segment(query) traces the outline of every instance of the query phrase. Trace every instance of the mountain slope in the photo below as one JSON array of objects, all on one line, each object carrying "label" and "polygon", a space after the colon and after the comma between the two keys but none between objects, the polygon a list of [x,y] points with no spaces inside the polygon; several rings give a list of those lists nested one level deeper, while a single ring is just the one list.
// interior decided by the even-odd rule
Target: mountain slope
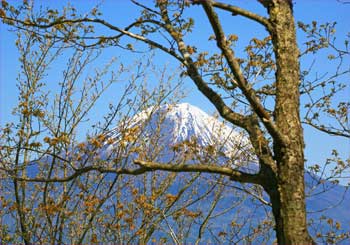
[{"label": "mountain slope", "polygon": [[[200,243],[207,244],[272,244],[275,236],[271,214],[271,207],[258,200],[257,196],[262,197],[268,202],[268,198],[261,188],[251,185],[245,185],[230,181],[229,178],[211,174],[170,173],[161,171],[151,171],[141,175],[120,175],[113,172],[107,173],[89,172],[68,183],[73,186],[69,195],[73,197],[64,202],[69,211],[72,206],[78,207],[69,219],[83,222],[84,208],[93,194],[101,199],[106,198],[106,203],[101,207],[99,215],[89,226],[100,229],[102,237],[114,241],[116,233],[120,235],[120,243],[127,241],[132,244],[140,244],[139,236],[135,233],[147,230],[151,235],[147,241],[150,245],[153,238],[160,243],[175,242],[171,232],[175,231],[177,238],[184,244],[195,244],[200,236]],[[258,171],[258,164],[252,153],[248,138],[242,133],[191,105],[185,103],[176,105],[163,105],[159,107],[152,107],[119,125],[105,135],[99,135],[86,141],[70,151],[62,153],[62,158],[70,159],[75,165],[84,167],[105,165],[112,170],[124,168],[129,169],[137,168],[133,162],[135,158],[173,164],[185,162],[193,164],[217,164],[252,172]],[[348,231],[350,226],[349,204],[350,196],[345,187],[322,180],[323,184],[313,189],[313,193],[321,193],[307,198],[308,219],[314,223],[309,229],[314,238],[318,232],[325,234],[339,227],[339,230]],[[34,178],[40,173],[47,176],[49,166],[54,163],[55,173],[62,174],[61,168],[66,162],[52,161],[52,156],[48,156],[28,166],[28,176]],[[61,183],[53,183],[50,196],[58,199],[62,193]],[[33,208],[32,212],[38,223],[48,222],[42,213],[41,209]],[[10,212],[5,218],[5,223],[17,230],[16,218]],[[304,180],[308,183],[307,193],[311,190],[313,181],[317,177],[307,173]],[[114,195],[109,195],[107,189],[114,185]],[[106,224],[115,224],[115,227],[103,227],[98,220]],[[34,206],[42,202],[40,192],[38,198]],[[317,241],[323,243],[321,236]],[[79,203],[83,206],[76,206],[75,202]],[[350,243],[348,238],[344,243]]]},{"label": "mountain slope", "polygon": [[[202,147],[218,144],[222,144],[223,151],[228,154],[236,153],[239,150],[243,150],[249,148],[249,143],[242,133],[239,133],[230,127],[221,122],[216,118],[207,114],[198,108],[187,103],[180,103],[182,104],[170,105],[166,104],[156,108],[152,107],[138,114],[128,122],[128,127],[132,128],[137,125],[142,127],[143,133],[145,135],[152,135],[156,134],[161,138],[161,142],[171,146],[187,141],[195,139],[198,144]],[[118,138],[119,136],[118,127],[109,132],[110,137]]]},{"label": "mountain slope", "polygon": [[[256,160],[251,155],[251,148],[248,140],[243,134],[224,124],[214,117],[210,116],[198,108],[186,103],[174,105],[163,105],[157,108],[153,107],[137,115],[129,121],[129,127],[132,128],[138,126],[142,127],[142,138],[151,137],[157,134],[157,144],[167,146],[164,148],[165,154],[169,151],[171,155],[173,147],[184,142],[193,141],[199,147],[199,151],[204,151],[208,149],[208,146],[216,146],[223,154],[226,160],[231,157],[236,158],[235,165],[240,167],[249,165],[249,169],[258,170]],[[326,184],[333,187],[323,193],[316,196],[312,196],[307,199],[307,206],[309,213],[309,219],[326,221],[323,217],[331,217],[342,224],[344,228],[350,226],[350,217],[347,205],[350,203],[350,196],[345,187],[327,182]],[[108,133],[110,137],[118,138],[120,136],[117,128]],[[245,202],[243,210],[250,212],[254,212],[250,204]],[[307,173],[305,177],[306,183],[312,183],[312,176]],[[229,200],[221,202],[221,207],[224,208],[230,205]],[[314,193],[322,192],[322,186],[319,186]],[[313,187],[307,185],[307,192]],[[225,216],[222,221],[229,216]],[[164,159],[157,159],[161,161]]]}]

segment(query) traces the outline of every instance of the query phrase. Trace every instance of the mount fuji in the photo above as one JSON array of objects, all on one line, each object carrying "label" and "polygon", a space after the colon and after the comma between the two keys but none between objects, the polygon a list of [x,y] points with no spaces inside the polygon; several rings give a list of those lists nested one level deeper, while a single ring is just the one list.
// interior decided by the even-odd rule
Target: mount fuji
[{"label": "mount fuji", "polygon": [[[171,145],[191,140],[194,136],[197,140],[197,143],[204,147],[215,144],[219,141],[225,140],[225,151],[237,151],[237,142],[247,144],[247,140],[242,138],[242,134],[239,133],[232,128],[219,121],[216,117],[211,116],[194,106],[187,103],[182,103],[173,105],[167,104],[159,106],[153,106],[136,115],[127,122],[129,128],[142,125],[147,134],[152,134],[156,133],[156,130],[160,130],[159,134],[163,137],[162,141]],[[117,138],[119,136],[118,127],[109,132],[109,136]]]},{"label": "mount fuji", "polygon": [[[146,138],[151,139],[146,143],[150,145],[155,144],[162,149],[161,154],[154,160],[162,162],[169,162],[176,146],[185,142],[193,142],[199,154],[203,154],[209,147],[215,147],[215,153],[221,156],[215,159],[215,164],[228,164],[232,167],[240,168],[251,172],[255,172],[259,170],[256,158],[253,156],[251,146],[247,137],[244,133],[221,122],[217,117],[211,116],[194,106],[187,103],[171,105],[166,104],[156,107],[151,107],[132,118],[126,123],[128,128],[142,127],[140,138]],[[344,232],[350,225],[350,215],[349,211],[350,195],[347,191],[346,187],[327,181],[320,180],[320,178],[306,171],[305,177],[306,191],[310,195],[307,199],[307,203],[308,219],[312,222],[320,221],[326,224],[329,217],[341,224]],[[254,212],[258,220],[265,212],[255,211],[250,202],[243,202],[243,209],[250,215]],[[119,139],[120,135],[119,128],[115,128],[108,133],[109,138]],[[217,220],[218,224],[228,222],[229,215],[234,215],[234,212],[228,212],[228,214]],[[230,206],[230,199],[227,200],[223,197],[219,208],[225,209]],[[110,153],[116,146],[112,144],[107,144],[105,149]],[[311,185],[316,181],[323,183],[316,187]],[[325,225],[322,232],[331,231]],[[310,230],[314,237],[316,234],[316,230]],[[244,212],[240,211],[241,218],[244,218]],[[152,137],[157,140],[152,142]],[[312,193],[317,193],[317,195],[312,195]],[[268,199],[266,195],[263,197]]]},{"label": "mount fuji", "polygon": [[[233,128],[218,120],[217,117],[211,116],[198,108],[187,103],[181,103],[172,105],[166,104],[159,106],[154,106],[147,109],[136,115],[123,124],[129,129],[138,128],[138,132],[133,132],[138,138],[147,139],[147,145],[157,144],[157,148],[162,148],[161,153],[157,157],[157,161],[167,162],[177,146],[189,144],[195,145],[198,154],[205,153],[205,149],[210,148],[211,152],[215,152],[216,156],[221,158],[220,162],[223,163],[224,159],[231,159],[231,166],[242,167],[249,165],[252,169],[246,171],[256,171],[257,166],[255,163],[256,160],[252,154],[251,146],[247,137],[243,132]],[[116,127],[107,133],[109,139],[114,139],[115,144],[106,144],[104,149],[108,154],[120,144],[121,132],[120,127]]]},{"label": "mount fuji", "polygon": [[[150,236],[158,241],[163,237],[167,237],[169,241],[181,238],[180,243],[193,244],[197,241],[208,244],[269,244],[274,242],[273,220],[268,197],[260,187],[234,182],[225,177],[209,174],[176,174],[159,171],[140,175],[117,175],[111,172],[100,177],[99,172],[80,177],[86,182],[89,178],[101,180],[107,186],[115,180],[118,184],[118,191],[106,203],[101,212],[107,223],[109,216],[114,223],[118,209],[114,203],[122,203],[125,208],[135,224],[133,231],[125,228],[125,236],[130,237],[129,244],[139,243],[134,233],[140,228],[146,228],[151,231]],[[71,150],[68,156],[83,166],[105,164],[109,168],[137,168],[132,161],[137,159],[161,162],[165,164],[190,163],[213,164],[242,170],[250,173],[259,171],[258,161],[254,156],[251,145],[245,133],[222,122],[217,117],[209,115],[198,108],[187,103],[171,105],[166,104],[149,108],[124,121],[103,136],[102,145],[97,141],[98,151],[91,140],[83,143],[83,152],[81,156],[78,147]],[[350,222],[349,208],[350,196],[346,187],[324,180],[306,171],[305,179],[307,198],[307,209],[311,235],[323,243],[322,237],[318,237],[318,233],[335,236],[340,232],[349,232]],[[33,169],[27,173],[34,178],[38,172],[37,164],[33,164]],[[16,228],[16,220],[10,217],[4,222]],[[50,156],[42,159],[42,163],[50,161]],[[341,243],[349,243],[349,238],[345,237]],[[97,186],[93,181],[89,186]],[[99,196],[106,194],[102,190]],[[315,186],[314,182],[323,183]],[[114,236],[114,232],[110,234],[102,234]],[[172,238],[174,231],[177,235]],[[142,223],[145,219],[149,223]]]}]

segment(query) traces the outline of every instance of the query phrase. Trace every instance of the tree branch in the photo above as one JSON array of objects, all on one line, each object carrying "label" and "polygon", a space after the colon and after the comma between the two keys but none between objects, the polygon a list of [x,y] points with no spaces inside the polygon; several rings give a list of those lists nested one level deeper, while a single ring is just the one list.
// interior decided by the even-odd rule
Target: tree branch
[{"label": "tree branch", "polygon": [[214,10],[211,3],[208,1],[200,1],[205,11],[210,22],[216,37],[217,45],[220,49],[224,55],[230,68],[236,79],[238,86],[249,102],[252,108],[257,114],[268,131],[274,139],[278,141],[282,144],[286,144],[286,139],[277,128],[268,112],[264,108],[260,102],[254,90],[251,85],[246,79],[241,71],[239,63],[235,57],[233,52],[227,44],[226,37],[219,20],[218,16]]},{"label": "tree branch", "polygon": [[[59,20],[46,24],[41,24],[30,22],[25,22],[20,20],[7,17],[3,18],[20,24],[26,26],[38,27],[43,29],[47,29],[61,24],[73,24],[86,22],[87,23],[95,23],[100,24],[110,29],[118,32],[123,35],[113,37],[117,39],[124,35],[128,36],[134,39],[139,40],[153,47],[155,47],[173,56],[183,64],[184,60],[170,48],[168,48],[154,41],[137,34],[131,32],[128,30],[135,26],[140,24],[140,20],[135,22],[123,29],[113,25],[106,21],[101,19],[95,18],[96,19],[88,18],[84,18],[69,20]],[[151,22],[155,24],[160,25],[162,24],[158,22],[153,21]],[[150,20],[147,21],[150,22]]]},{"label": "tree branch", "polygon": [[121,168],[117,169],[113,169],[96,166],[90,166],[82,168],[81,168],[77,170],[72,174],[66,177],[45,178],[45,177],[30,178],[20,177],[14,175],[13,171],[12,171],[5,169],[5,170],[10,176],[12,178],[18,181],[29,182],[54,183],[52,182],[68,182],[86,173],[91,171],[95,171],[101,173],[123,174],[128,175],[139,175],[143,174],[148,171],[146,168],[131,169]]},{"label": "tree branch", "polygon": [[221,96],[212,89],[207,84],[199,73],[197,68],[193,60],[187,50],[186,45],[182,38],[176,35],[177,32],[173,27],[167,13],[167,9],[161,3],[159,7],[160,7],[162,18],[165,23],[165,27],[167,31],[172,37],[176,41],[179,51],[183,57],[182,65],[183,63],[187,68],[187,73],[191,78],[197,87],[200,92],[215,106],[221,116],[228,121],[235,125],[247,130],[247,120],[250,120],[250,118],[239,113],[234,112],[231,108],[226,105]]},{"label": "tree branch", "polygon": [[136,169],[129,169],[125,168],[113,169],[96,166],[90,166],[78,169],[72,174],[66,177],[61,177],[49,178],[41,177],[33,178],[19,177],[14,175],[13,171],[5,170],[12,178],[18,181],[29,182],[40,182],[44,183],[63,182],[68,182],[78,177],[87,172],[94,171],[101,173],[123,174],[128,175],[140,175],[150,171],[161,170],[171,172],[196,172],[218,174],[228,176],[231,180],[236,181],[243,183],[247,183],[260,184],[260,178],[259,174],[251,174],[245,173],[241,171],[232,169],[227,167],[223,167],[215,165],[191,164],[186,164],[172,165],[164,163],[160,163],[150,162],[139,160],[134,160],[134,163],[140,167]]},{"label": "tree branch", "polygon": [[313,123],[309,120],[305,120],[301,122],[312,127],[318,130],[327,134],[335,136],[339,136],[343,137],[350,138],[350,132],[349,130],[345,130],[343,131],[329,128],[325,126],[318,125],[314,123]]},{"label": "tree branch", "polygon": [[145,171],[152,171],[159,170],[171,172],[198,172],[205,173],[218,174],[230,177],[231,180],[236,181],[243,183],[247,183],[260,184],[260,178],[259,174],[250,174],[237,170],[226,167],[215,165],[193,164],[181,164],[175,165],[163,163],[159,163],[139,160],[134,160],[134,163],[141,167],[141,169],[145,169]]},{"label": "tree branch", "polygon": [[177,43],[179,51],[184,58],[184,64],[187,68],[188,74],[194,82],[199,90],[207,97],[216,108],[222,117],[229,122],[246,130],[248,133],[256,153],[260,160],[260,164],[265,164],[271,167],[274,171],[276,167],[273,160],[271,152],[268,145],[268,142],[264,136],[260,128],[258,119],[257,121],[254,116],[245,116],[241,114],[234,112],[231,108],[226,105],[221,96],[208,86],[206,82],[204,81],[190,55],[187,50],[186,45],[182,39],[177,35],[173,34],[177,32],[173,28],[167,14],[167,10],[162,4],[160,6],[162,17],[166,25],[165,26],[168,32],[173,38]]},{"label": "tree branch", "polygon": [[[222,9],[227,11],[232,12],[232,15],[240,15],[247,18],[259,23],[266,27],[268,30],[272,30],[272,27],[268,19],[264,17],[254,13],[238,7],[236,6],[224,3],[218,2],[213,1],[211,5],[217,8]],[[194,1],[197,2],[198,2],[198,0]]]}]

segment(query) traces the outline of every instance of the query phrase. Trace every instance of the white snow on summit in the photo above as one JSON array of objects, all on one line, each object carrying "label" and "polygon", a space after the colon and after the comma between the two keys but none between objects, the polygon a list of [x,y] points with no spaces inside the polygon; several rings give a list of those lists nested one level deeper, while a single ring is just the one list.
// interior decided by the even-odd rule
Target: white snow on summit
[{"label": "white snow on summit", "polygon": [[[243,134],[226,125],[215,117],[209,115],[200,109],[188,103],[180,103],[175,105],[165,104],[158,107],[152,107],[138,114],[129,121],[128,127],[132,128],[136,126],[142,126],[143,135],[153,135],[157,134],[160,140],[159,141],[162,145],[166,145],[170,147],[183,142],[188,141],[195,140],[200,147],[204,148],[210,146],[214,146],[222,152],[228,157],[230,157],[244,154],[246,157],[250,147],[249,141]],[[109,133],[110,137],[118,137],[117,127]]]}]

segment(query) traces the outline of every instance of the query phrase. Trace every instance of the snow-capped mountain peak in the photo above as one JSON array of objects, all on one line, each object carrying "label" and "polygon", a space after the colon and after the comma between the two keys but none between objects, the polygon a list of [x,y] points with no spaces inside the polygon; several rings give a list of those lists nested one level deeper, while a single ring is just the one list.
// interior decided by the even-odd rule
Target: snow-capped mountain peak
[{"label": "snow-capped mountain peak", "polygon": [[[244,154],[246,158],[250,149],[250,145],[248,140],[242,133],[223,123],[217,117],[211,116],[197,107],[187,103],[181,103],[177,104],[166,104],[151,107],[146,110],[141,112],[129,120],[128,125],[129,129],[137,126],[142,128],[142,134],[154,137],[156,134],[158,138],[158,143],[171,147],[186,141],[195,141],[198,146],[204,148],[210,146],[214,146],[222,152],[228,157]],[[118,137],[118,129],[111,130],[112,137]]]}]

